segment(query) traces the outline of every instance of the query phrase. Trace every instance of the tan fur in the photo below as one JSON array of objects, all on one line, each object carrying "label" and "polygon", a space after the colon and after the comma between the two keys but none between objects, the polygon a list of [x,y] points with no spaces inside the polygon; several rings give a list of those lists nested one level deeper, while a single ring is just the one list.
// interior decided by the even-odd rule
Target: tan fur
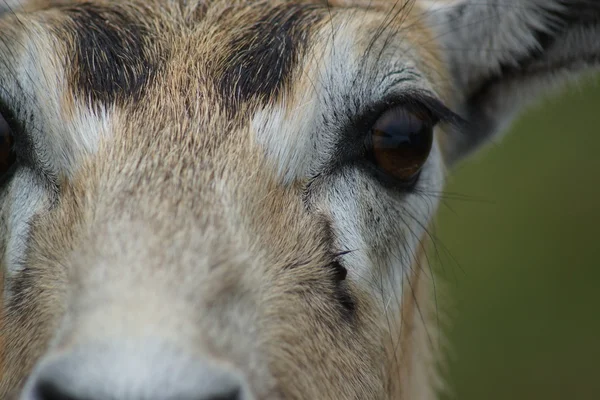
[{"label": "tan fur", "polygon": [[[45,361],[100,343],[109,346],[117,343],[157,350],[153,362],[160,368],[163,347],[147,344],[157,340],[194,359],[205,359],[242,376],[256,399],[381,400],[435,399],[441,386],[438,369],[442,351],[431,273],[426,261],[427,231],[456,138],[450,125],[436,129],[435,142],[417,194],[387,191],[375,180],[348,168],[334,177],[327,177],[325,159],[345,126],[340,122],[358,101],[382,101],[378,88],[392,70],[408,74],[403,91],[434,96],[450,107],[462,107],[463,94],[457,86],[446,43],[421,2],[357,1],[188,1],[162,0],[92,1],[47,0],[22,2],[20,10],[0,18],[0,32],[17,36],[23,46],[0,40],[0,52],[8,61],[0,66],[1,101],[24,98],[25,107],[37,108],[28,119],[44,126],[31,134],[46,160],[50,183],[40,184],[30,170],[21,168],[0,199],[0,254],[21,251],[26,268],[9,275],[8,256],[0,259],[0,399],[16,399],[34,383]],[[17,226],[28,228],[25,244],[9,244],[14,195],[28,185],[27,197],[42,193],[31,218]],[[270,14],[299,19],[302,25],[286,32],[295,45],[256,64],[270,48],[286,45],[285,40],[266,41],[266,49],[254,49],[272,36]],[[85,33],[109,29],[115,48],[79,49]],[[90,6],[99,20],[76,24],[79,11]],[[284,60],[291,66],[279,70],[277,79],[263,72]],[[348,279],[336,280],[335,262],[348,266]],[[262,81],[245,81],[239,70],[255,73]],[[93,80],[107,71],[114,72],[99,85]],[[19,76],[19,86],[5,76]]]},{"label": "tan fur", "polygon": [[[31,247],[28,253],[28,270],[39,278],[34,282],[40,292],[28,305],[36,324],[44,330],[24,331],[2,330],[9,345],[4,350],[7,373],[2,380],[2,389],[15,387],[43,354],[58,325],[67,290],[81,297],[83,309],[71,310],[78,326],[54,344],[56,349],[70,349],[81,340],[93,340],[105,313],[113,314],[111,336],[126,331],[131,337],[144,336],[149,329],[193,353],[207,353],[239,366],[266,362],[269,367],[245,371],[251,380],[262,383],[254,389],[259,397],[340,399],[344,398],[377,399],[384,395],[382,361],[386,357],[379,347],[380,323],[373,319],[373,302],[356,288],[359,326],[347,333],[343,323],[335,323],[337,313],[328,302],[330,282],[319,217],[307,215],[294,188],[286,189],[277,184],[245,129],[235,127],[243,123],[221,117],[211,89],[199,85],[193,74],[204,66],[194,62],[224,51],[220,49],[221,41],[190,46],[188,41],[171,43],[169,71],[157,84],[143,106],[115,110],[110,117],[114,127],[112,141],[119,141],[120,147],[104,147],[84,164],[72,179],[62,182],[61,203],[36,223],[31,234]],[[276,317],[278,323],[265,331],[258,344],[236,338],[236,342],[219,343],[219,332],[186,328],[187,320],[183,319],[192,305],[181,299],[170,299],[179,281],[160,274],[160,280],[145,271],[166,263],[179,266],[182,275],[197,274],[189,270],[190,249],[206,258],[206,267],[216,262],[222,270],[204,271],[203,298],[227,302],[228,294],[248,292],[249,302],[258,304],[264,324]],[[98,292],[104,283],[94,277],[66,273],[94,263],[98,255],[124,266],[114,275],[106,270],[103,280],[111,281],[110,292]],[[138,297],[148,293],[165,293],[167,297],[143,304],[126,294],[128,281],[139,287]],[[207,167],[187,176],[187,167],[211,152]],[[152,139],[138,134],[148,120],[156,121],[155,131],[161,133]],[[223,133],[219,136],[189,135],[199,131],[198,121],[205,121],[202,129]],[[176,237],[186,247],[167,249],[160,246]],[[135,308],[137,317],[132,321],[117,317],[129,308]],[[213,186],[214,173],[226,175],[226,186]],[[256,171],[250,187],[240,180],[247,170]],[[128,244],[130,250],[121,254],[113,252],[119,242]],[[309,366],[327,379],[316,379],[304,370]],[[301,266],[282,275],[281,269],[296,262]],[[262,343],[280,343],[284,348],[266,349]],[[302,286],[302,282],[315,282],[296,293],[289,289]],[[153,176],[149,186],[135,183],[148,176]],[[270,282],[268,290],[257,290],[261,282]],[[65,117],[75,108],[66,102]],[[195,102],[190,111],[183,108],[187,102]],[[180,215],[181,219],[165,220],[169,215]],[[111,308],[118,297],[119,309]],[[331,332],[328,324],[340,325]],[[145,248],[154,250],[140,257]],[[310,304],[301,299],[310,294]],[[138,221],[148,221],[150,225],[138,225]],[[192,113],[182,121],[182,113]]]},{"label": "tan fur", "polygon": [[413,272],[405,278],[402,302],[402,310],[401,317],[395,321],[396,325],[391,331],[387,343],[386,353],[390,355],[388,362],[390,373],[389,383],[391,387],[392,398],[405,399],[436,399],[438,390],[443,389],[443,385],[440,380],[438,363],[441,361],[439,355],[441,348],[441,336],[438,311],[432,303],[433,296],[431,292],[433,275],[431,275],[427,260],[426,248],[424,245],[418,257],[418,264],[414,266]]}]

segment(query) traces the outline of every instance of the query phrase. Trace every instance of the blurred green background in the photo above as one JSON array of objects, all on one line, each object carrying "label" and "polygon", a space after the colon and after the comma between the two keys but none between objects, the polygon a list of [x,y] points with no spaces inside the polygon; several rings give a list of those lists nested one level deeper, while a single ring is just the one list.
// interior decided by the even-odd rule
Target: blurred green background
[{"label": "blurred green background", "polygon": [[454,392],[445,398],[466,400],[475,399],[600,399],[600,80],[591,79],[583,82],[531,109],[514,126],[508,135],[455,170],[437,221],[438,251],[440,256],[437,263],[438,278],[446,282],[448,299],[452,302],[450,328],[447,332],[450,344],[448,380]]}]

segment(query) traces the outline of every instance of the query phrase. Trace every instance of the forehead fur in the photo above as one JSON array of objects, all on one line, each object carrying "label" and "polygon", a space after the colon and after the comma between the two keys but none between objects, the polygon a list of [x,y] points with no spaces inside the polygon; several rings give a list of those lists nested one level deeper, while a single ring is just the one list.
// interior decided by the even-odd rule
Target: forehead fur
[{"label": "forehead fur", "polygon": [[[188,130],[196,125],[212,124],[210,130],[230,131],[232,126],[247,125],[254,117],[253,128],[270,139],[259,139],[269,149],[269,140],[274,139],[293,147],[288,137],[306,142],[300,148],[311,146],[310,127],[297,132],[304,122],[322,123],[321,116],[305,107],[309,104],[316,105],[324,118],[342,121],[338,116],[360,112],[386,95],[389,76],[403,69],[403,80],[419,81],[415,89],[442,87],[444,80],[433,43],[412,1],[392,5],[389,18],[379,12],[357,8],[338,8],[319,1],[281,1],[235,2],[218,0],[202,2],[129,1],[124,2],[42,2],[40,13],[21,15],[23,25],[34,23],[40,28],[29,34],[31,42],[39,42],[44,36],[47,46],[30,53],[29,61],[40,58],[53,66],[40,68],[39,77],[33,76],[32,98],[39,98],[41,114],[48,114],[47,104],[62,104],[51,119],[25,113],[20,119],[35,121],[48,132],[57,132],[53,141],[42,147],[54,149],[53,160],[68,158],[62,165],[72,173],[82,154],[94,152],[101,137],[116,129],[119,110],[126,110],[127,120],[136,109],[141,121],[167,121]],[[66,121],[74,121],[71,130],[63,127]],[[286,110],[285,122],[277,106]],[[56,91],[56,98],[41,99]],[[47,168],[57,174],[61,167]],[[53,70],[52,79],[42,76]],[[26,8],[34,8],[34,3],[25,3]],[[290,160],[276,160],[282,166]],[[400,29],[403,24],[409,25],[411,29]],[[48,140],[40,137],[38,144]],[[48,152],[42,148],[36,154]]]},{"label": "forehead fur", "polygon": [[[134,103],[140,100],[160,76],[168,72],[179,73],[183,85],[187,84],[185,74],[197,80],[194,87],[203,87],[202,97],[198,101],[206,100],[207,95],[218,101],[221,107],[234,114],[241,105],[250,101],[258,104],[273,101],[292,80],[295,67],[304,54],[311,31],[326,13],[325,7],[303,2],[270,2],[243,3],[214,1],[185,6],[167,3],[157,7],[149,2],[85,3],[58,8],[67,17],[60,30],[70,47],[67,53],[73,55],[69,68],[68,79],[75,94],[88,99],[94,104]],[[178,71],[171,70],[177,64]]]},{"label": "forehead fur", "polygon": [[181,74],[193,74],[196,87],[203,85],[225,109],[235,112],[241,104],[251,102],[260,105],[272,102],[302,74],[297,67],[307,53],[314,35],[323,25],[331,24],[330,37],[319,37],[320,41],[332,40],[339,26],[332,23],[336,13],[343,8],[348,8],[347,18],[362,14],[351,13],[364,7],[374,11],[388,10],[389,16],[378,21],[370,33],[366,30],[363,35],[397,40],[396,35],[400,25],[409,24],[411,29],[402,32],[412,42],[424,48],[422,54],[430,65],[429,71],[440,70],[429,34],[420,20],[414,1],[364,3],[352,1],[330,2],[315,0],[283,1],[258,1],[254,2],[217,0],[178,2],[128,0],[123,2],[106,1],[80,2],[54,0],[22,2],[24,10],[51,10],[62,15],[61,20],[46,21],[50,30],[58,34],[58,39],[67,43],[66,76],[74,94],[95,104],[133,103],[140,100],[148,89],[157,82],[157,77],[170,72],[169,67],[177,63]]}]

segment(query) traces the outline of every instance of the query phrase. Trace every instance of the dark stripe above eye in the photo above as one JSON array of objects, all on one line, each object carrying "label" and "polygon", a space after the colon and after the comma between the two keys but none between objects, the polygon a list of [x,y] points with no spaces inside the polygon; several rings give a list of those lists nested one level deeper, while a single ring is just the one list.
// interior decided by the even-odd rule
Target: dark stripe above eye
[{"label": "dark stripe above eye", "polygon": [[313,25],[321,19],[321,10],[312,6],[289,3],[274,7],[264,6],[264,10],[254,11],[259,18],[248,22],[247,27],[241,27],[233,36],[227,47],[231,52],[218,63],[224,67],[216,82],[219,91],[223,96],[230,109],[234,109],[237,104],[254,99],[264,101],[277,97],[290,81],[294,69],[307,47],[308,33]]},{"label": "dark stripe above eye", "polygon": [[116,6],[105,6],[82,3],[63,10],[73,24],[65,27],[66,35],[73,39],[68,41],[74,47],[68,52],[74,56],[71,65],[70,83],[75,93],[79,93],[86,99],[91,99],[92,103],[109,104],[130,99],[137,100],[142,96],[145,88],[157,71],[159,67],[148,51],[149,34],[140,22]]}]

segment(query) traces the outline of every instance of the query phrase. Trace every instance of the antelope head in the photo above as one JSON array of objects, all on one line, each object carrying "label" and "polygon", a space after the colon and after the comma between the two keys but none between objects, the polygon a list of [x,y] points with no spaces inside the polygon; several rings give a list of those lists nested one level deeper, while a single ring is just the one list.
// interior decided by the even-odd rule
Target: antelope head
[{"label": "antelope head", "polygon": [[428,303],[431,286],[424,254],[429,229],[447,173],[455,163],[501,132],[524,106],[557,85],[600,66],[600,4],[593,0],[320,1],[158,0],[0,0],[0,316],[0,398],[24,400],[433,399],[439,387],[435,364],[440,354]]}]

